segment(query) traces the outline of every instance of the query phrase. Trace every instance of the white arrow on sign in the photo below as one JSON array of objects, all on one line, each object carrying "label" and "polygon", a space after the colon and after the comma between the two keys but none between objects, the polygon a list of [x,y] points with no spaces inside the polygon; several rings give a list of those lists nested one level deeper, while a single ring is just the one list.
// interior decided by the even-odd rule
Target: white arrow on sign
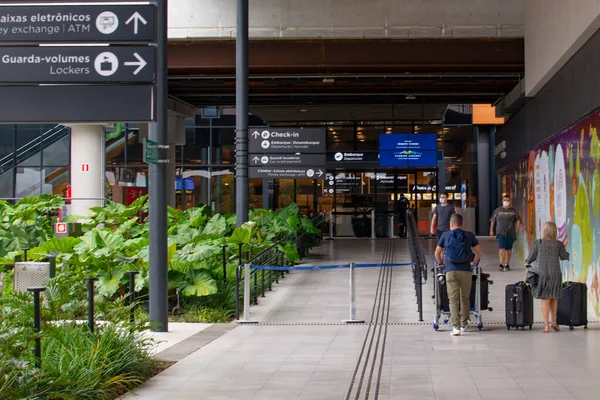
[{"label": "white arrow on sign", "polygon": [[145,24],[146,26],[147,22],[137,11],[126,21],[126,25],[128,25],[132,22],[133,22],[134,30],[134,34],[138,34],[139,29],[139,25],[140,21],[144,26]]},{"label": "white arrow on sign", "polygon": [[318,175],[320,178],[323,174],[323,171],[321,170],[318,171]]},{"label": "white arrow on sign", "polygon": [[124,65],[127,66],[135,66],[139,67],[132,73],[136,76],[147,64],[147,62],[137,53],[133,53],[134,57],[139,61],[133,61],[125,62]]},{"label": "white arrow on sign", "polygon": [[256,131],[251,134],[255,137],[253,138],[256,139],[260,136],[260,133]]},{"label": "white arrow on sign", "polygon": [[257,157],[255,157],[252,159],[255,164],[256,164],[261,160]]}]

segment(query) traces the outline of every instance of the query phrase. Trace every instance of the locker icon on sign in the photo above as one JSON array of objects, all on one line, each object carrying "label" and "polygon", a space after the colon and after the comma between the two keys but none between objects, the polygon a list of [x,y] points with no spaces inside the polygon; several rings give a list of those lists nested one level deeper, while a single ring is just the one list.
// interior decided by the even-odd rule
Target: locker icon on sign
[{"label": "locker icon on sign", "polygon": [[104,56],[104,57],[100,64],[100,70],[103,71],[112,71],[113,69],[113,64],[108,56]]},{"label": "locker icon on sign", "polygon": [[119,66],[119,61],[117,57],[114,53],[110,52],[104,52],[99,54],[96,58],[94,62],[94,67],[96,72],[101,76],[107,77],[113,75],[117,70]]}]

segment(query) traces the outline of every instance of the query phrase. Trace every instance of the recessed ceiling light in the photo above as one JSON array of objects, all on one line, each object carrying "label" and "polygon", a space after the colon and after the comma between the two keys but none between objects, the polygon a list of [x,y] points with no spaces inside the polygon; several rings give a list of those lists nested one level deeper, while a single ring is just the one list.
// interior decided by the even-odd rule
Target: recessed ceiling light
[{"label": "recessed ceiling light", "polygon": [[304,113],[308,111],[307,109],[300,109],[300,112]]},{"label": "recessed ceiling light", "polygon": [[417,98],[413,95],[407,95],[406,98],[406,100],[413,100]]}]

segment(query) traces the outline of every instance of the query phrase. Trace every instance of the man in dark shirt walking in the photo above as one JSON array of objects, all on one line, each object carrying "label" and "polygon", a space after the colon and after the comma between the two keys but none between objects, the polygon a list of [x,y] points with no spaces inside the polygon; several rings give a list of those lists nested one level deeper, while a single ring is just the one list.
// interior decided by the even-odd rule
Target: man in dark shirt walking
[{"label": "man in dark shirt walking", "polygon": [[509,271],[513,245],[516,238],[516,229],[520,227],[521,221],[519,214],[512,206],[510,196],[504,194],[503,199],[503,205],[495,210],[492,215],[489,235],[495,236],[498,242],[499,250],[499,257],[500,261],[499,268],[500,271]]},{"label": "man in dark shirt walking", "polygon": [[402,239],[407,237],[407,226],[406,215],[409,208],[410,204],[408,200],[404,195],[405,194],[400,194],[400,198],[398,200],[396,205],[397,209],[396,213],[399,222],[399,226],[400,230],[399,235]]},{"label": "man in dark shirt walking", "polygon": [[[430,231],[432,235],[436,234],[436,241],[439,241],[443,233],[450,230],[450,220],[452,215],[455,214],[455,210],[454,206],[448,203],[448,195],[445,191],[439,195],[440,204],[436,205],[433,214]],[[434,228],[437,222],[437,229]]]},{"label": "man in dark shirt walking", "polygon": [[[462,229],[463,217],[458,214],[452,214],[450,221],[450,230],[442,234],[435,251],[435,258],[440,266],[444,266],[450,311],[453,325],[452,336],[458,336],[467,331],[470,312],[470,297],[472,281],[472,272],[471,268],[479,263],[482,253],[479,243],[473,233]],[[442,262],[442,252],[446,251],[445,266]]]}]

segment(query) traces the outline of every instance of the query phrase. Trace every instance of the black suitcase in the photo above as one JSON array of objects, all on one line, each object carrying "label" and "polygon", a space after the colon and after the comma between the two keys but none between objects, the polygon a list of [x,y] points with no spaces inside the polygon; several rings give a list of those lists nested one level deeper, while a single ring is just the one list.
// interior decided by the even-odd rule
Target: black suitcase
[{"label": "black suitcase", "polygon": [[[481,277],[481,310],[488,310],[492,311],[492,308],[489,307],[489,284],[494,283],[489,280],[490,275],[482,272]],[[449,311],[449,301],[447,293],[447,287],[445,279],[440,285],[440,309],[445,312]],[[472,275],[472,282],[470,296],[470,305],[471,309],[475,309],[475,304],[476,282],[477,278],[476,275]]]},{"label": "black suitcase", "polygon": [[583,326],[587,329],[588,320],[587,317],[587,285],[583,283],[573,282],[569,281],[562,284],[561,296],[558,301],[557,323],[560,325],[566,325],[572,330],[577,326]]},{"label": "black suitcase", "polygon": [[506,286],[505,296],[506,306],[506,325],[509,331],[511,327],[524,329],[527,325],[531,331],[533,323],[533,298],[530,286],[524,282],[520,282]]}]

